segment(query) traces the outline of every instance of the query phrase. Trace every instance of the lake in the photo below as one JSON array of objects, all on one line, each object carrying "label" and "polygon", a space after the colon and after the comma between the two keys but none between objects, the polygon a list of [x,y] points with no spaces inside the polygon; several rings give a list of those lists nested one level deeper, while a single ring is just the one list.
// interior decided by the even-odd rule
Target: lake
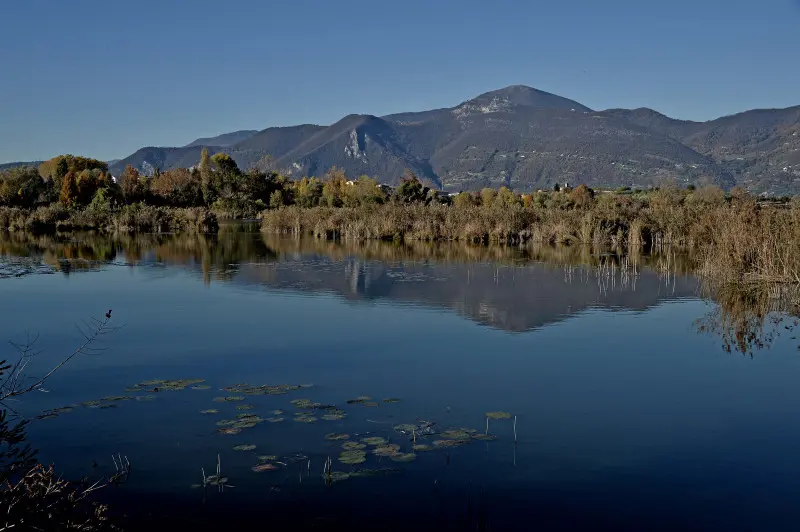
[{"label": "lake", "polygon": [[[112,308],[112,332],[103,336],[92,354],[77,357],[37,391],[10,405],[29,419],[71,404],[74,409],[32,420],[28,433],[41,458],[71,478],[115,473],[112,455],[127,456],[133,468],[127,482],[101,492],[114,511],[148,530],[164,526],[316,529],[629,530],[794,530],[800,515],[800,361],[796,341],[780,322],[757,332],[771,341],[746,353],[728,352],[716,305],[676,254],[628,259],[583,250],[370,243],[363,245],[289,240],[263,235],[245,226],[229,226],[217,236],[51,237],[0,234],[1,339],[22,342],[39,335],[28,374],[39,375],[83,342],[79,329]],[[216,472],[218,455],[226,486],[196,486]],[[149,382],[179,379],[204,380],[190,383]],[[322,475],[330,456],[331,476]]]}]

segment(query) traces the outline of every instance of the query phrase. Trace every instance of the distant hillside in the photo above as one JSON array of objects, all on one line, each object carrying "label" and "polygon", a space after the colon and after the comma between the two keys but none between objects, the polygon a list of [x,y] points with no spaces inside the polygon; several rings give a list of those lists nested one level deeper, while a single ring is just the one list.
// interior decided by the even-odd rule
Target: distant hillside
[{"label": "distant hillside", "polygon": [[16,162],[4,163],[0,164],[0,171],[5,170],[21,167],[27,166],[38,167],[43,161],[30,161],[28,162]]},{"label": "distant hillside", "polygon": [[751,111],[707,122],[678,121],[648,108],[595,111],[572,100],[522,85],[485,93],[451,108],[393,114],[388,116],[350,115],[329,126],[307,125],[238,132],[197,141],[183,148],[144,148],[111,166],[116,174],[128,163],[148,174],[155,166],[164,169],[197,164],[201,145],[207,145],[211,153],[226,151],[244,168],[274,169],[294,176],[321,175],[332,166],[339,166],[352,176],[367,174],[387,183],[396,183],[406,167],[447,191],[508,185],[520,190],[550,188],[555,183],[586,183],[593,186],[655,186],[669,179],[682,184],[714,183],[727,188],[739,184],[757,193],[800,193],[800,107]]},{"label": "distant hillside", "polygon": [[208,146],[229,147],[246,140],[259,132],[258,130],[242,130],[223,134],[214,137],[204,138],[199,138],[184,147]]}]

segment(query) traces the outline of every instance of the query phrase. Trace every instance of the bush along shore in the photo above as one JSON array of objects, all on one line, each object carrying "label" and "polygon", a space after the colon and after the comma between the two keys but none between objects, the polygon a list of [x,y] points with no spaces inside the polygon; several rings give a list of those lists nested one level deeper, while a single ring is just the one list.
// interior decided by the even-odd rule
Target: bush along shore
[{"label": "bush along shore", "polygon": [[729,282],[767,281],[800,283],[800,202],[797,198],[780,202],[758,200],[737,187],[727,193],[715,186],[681,188],[667,185],[654,190],[594,191],[584,185],[520,194],[505,187],[449,195],[430,187],[408,171],[396,187],[386,186],[369,177],[349,178],[340,170],[332,167],[321,179],[305,177],[293,180],[274,172],[241,171],[231,157],[221,152],[211,157],[204,149],[199,164],[191,169],[176,169],[143,176],[129,165],[120,176],[110,176],[105,162],[70,155],[54,157],[36,168],[24,167],[0,172],[0,229],[40,232],[86,229],[113,232],[215,232],[218,218],[261,218],[263,231],[285,234],[311,234],[320,238],[349,240],[456,241],[475,243],[587,244],[599,248],[614,248],[639,253],[667,246],[691,250],[699,273]]}]

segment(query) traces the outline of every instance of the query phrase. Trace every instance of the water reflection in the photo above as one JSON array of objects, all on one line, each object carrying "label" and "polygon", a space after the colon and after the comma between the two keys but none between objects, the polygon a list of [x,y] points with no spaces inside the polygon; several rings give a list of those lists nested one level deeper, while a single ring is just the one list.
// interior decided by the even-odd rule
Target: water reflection
[{"label": "water reflection", "polygon": [[110,266],[177,267],[196,272],[204,284],[222,282],[245,286],[311,292],[330,292],[353,302],[386,300],[449,309],[477,322],[506,331],[528,331],[592,308],[643,311],[671,299],[702,297],[714,300],[719,304],[695,324],[698,332],[718,335],[725,350],[746,353],[769,346],[777,332],[795,327],[793,316],[800,315],[798,289],[774,285],[717,286],[694,278],[691,256],[673,251],[633,256],[581,246],[476,246],[452,243],[340,242],[312,239],[295,239],[259,233],[257,225],[228,224],[216,235],[116,235],[80,234],[45,236],[0,232],[0,277],[57,272],[67,275]]}]

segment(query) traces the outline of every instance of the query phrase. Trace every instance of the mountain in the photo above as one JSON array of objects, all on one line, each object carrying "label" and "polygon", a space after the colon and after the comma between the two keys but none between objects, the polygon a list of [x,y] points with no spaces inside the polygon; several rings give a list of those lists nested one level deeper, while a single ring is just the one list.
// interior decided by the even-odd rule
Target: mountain
[{"label": "mountain", "polygon": [[223,151],[230,154],[241,168],[273,169],[294,176],[321,175],[332,166],[340,166],[349,176],[370,175],[386,183],[397,183],[406,168],[445,190],[454,191],[506,185],[521,191],[552,187],[554,183],[585,183],[594,187],[653,186],[670,179],[686,185],[712,183],[727,188],[738,184],[758,193],[800,193],[800,108],[754,110],[705,122],[679,121],[647,108],[595,111],[571,99],[519,85],[485,93],[450,108],[392,114],[387,116],[350,115],[329,126],[307,125],[266,129],[259,132],[241,131],[197,141],[181,148],[145,148],[110,166],[115,175],[128,163],[147,173],[155,167],[164,169],[197,164],[202,144],[212,153]]},{"label": "mountain", "polygon": [[0,171],[7,170],[20,167],[30,166],[34,167],[38,167],[43,161],[30,161],[28,162],[14,162],[4,163],[0,164]]},{"label": "mountain", "polygon": [[187,148],[199,146],[208,146],[229,147],[246,140],[259,132],[258,130],[241,130],[233,132],[222,134],[215,137],[203,138],[199,138],[185,146]]}]

